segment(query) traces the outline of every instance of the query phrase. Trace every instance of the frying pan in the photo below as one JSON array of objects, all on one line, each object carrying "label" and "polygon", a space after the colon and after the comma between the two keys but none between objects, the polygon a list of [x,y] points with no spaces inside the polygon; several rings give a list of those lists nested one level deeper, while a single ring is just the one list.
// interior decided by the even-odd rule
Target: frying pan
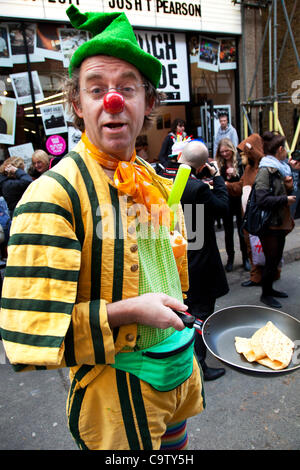
[{"label": "frying pan", "polygon": [[[219,310],[214,313],[203,323],[202,330],[202,336],[207,349],[217,358],[228,365],[248,373],[272,375],[287,373],[300,368],[300,357],[299,352],[297,358],[297,347],[300,343],[300,321],[285,313],[271,308],[251,305],[240,305],[226,308]],[[272,370],[255,362],[251,363],[244,358],[242,354],[237,353],[235,346],[235,336],[250,338],[256,330],[264,326],[269,320],[296,344],[293,357],[288,367],[281,370]]]}]

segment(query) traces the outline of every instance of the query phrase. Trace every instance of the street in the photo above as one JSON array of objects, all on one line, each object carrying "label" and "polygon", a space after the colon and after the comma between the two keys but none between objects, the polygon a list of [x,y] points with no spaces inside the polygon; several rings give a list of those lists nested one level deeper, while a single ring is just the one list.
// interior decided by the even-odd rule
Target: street
[{"label": "street", "polygon": [[[206,408],[202,414],[189,420],[190,449],[224,450],[300,450],[300,404],[299,400],[300,380],[300,369],[288,374],[279,375],[275,374],[271,377],[261,376],[256,376],[240,372],[223,364],[208,354],[207,362],[210,366],[225,367],[226,371],[224,376],[214,382],[205,382]],[[286,291],[289,295],[288,299],[282,299],[282,311],[291,315],[300,320],[300,299],[299,295],[300,275],[300,260],[284,265],[282,272],[281,280],[275,283],[275,288]],[[235,305],[264,305],[259,302],[261,287],[241,287],[240,282],[248,279],[248,275],[241,270],[239,280],[236,272],[228,276],[230,285],[230,292],[225,296],[217,300],[216,310]],[[233,284],[230,283],[231,276],[234,280]]]},{"label": "street", "polygon": [[[255,376],[240,372],[225,365],[226,374],[218,380],[205,383],[206,408],[203,413],[189,420],[190,450],[300,450],[300,405],[299,401],[300,379],[300,369],[292,373],[269,377]],[[18,373],[13,372],[9,365],[0,365],[0,427],[1,431],[0,450],[73,450],[77,448],[68,430],[65,409],[68,386],[68,370],[41,371]],[[274,286],[279,289],[286,290],[289,295],[288,299],[282,299],[282,311],[300,319],[300,299],[299,295],[300,275],[300,261],[295,261],[284,265],[281,279]],[[239,283],[249,277],[240,267],[228,276],[231,291],[217,301],[217,309],[244,304],[259,305],[260,287],[242,288]],[[209,354],[207,360],[209,365],[219,367],[223,364]]]}]

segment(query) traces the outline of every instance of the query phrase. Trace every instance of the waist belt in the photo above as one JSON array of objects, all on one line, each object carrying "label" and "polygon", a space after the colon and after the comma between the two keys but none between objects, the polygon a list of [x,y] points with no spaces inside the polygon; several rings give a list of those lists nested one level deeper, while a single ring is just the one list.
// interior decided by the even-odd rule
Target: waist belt
[{"label": "waist belt", "polygon": [[138,351],[130,352],[120,352],[115,357],[115,363],[110,366],[128,372],[129,372],[148,383],[155,389],[159,391],[170,391],[188,379],[192,373],[193,369],[193,354],[195,335],[195,329],[186,328],[181,331],[176,331],[170,336],[163,341],[149,348]]}]

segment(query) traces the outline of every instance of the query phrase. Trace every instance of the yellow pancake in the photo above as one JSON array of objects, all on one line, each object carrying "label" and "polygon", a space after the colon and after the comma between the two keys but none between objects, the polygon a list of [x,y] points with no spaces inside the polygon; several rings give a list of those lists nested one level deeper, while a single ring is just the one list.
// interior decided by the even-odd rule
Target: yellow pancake
[{"label": "yellow pancake", "polygon": [[253,351],[255,358],[256,361],[265,357],[266,356],[266,352],[264,350],[262,346],[262,338],[265,332],[265,327],[262,327],[254,333],[250,340],[250,341]]},{"label": "yellow pancake", "polygon": [[276,327],[272,322],[267,322],[264,333],[261,339],[261,344],[267,356],[273,361],[278,361],[282,363],[283,367],[287,367],[291,360],[293,352],[294,344],[291,340]]},{"label": "yellow pancake", "polygon": [[250,362],[257,362],[274,370],[279,370],[287,367],[291,360],[293,352],[294,343],[284,334],[270,321],[254,333],[251,338],[235,337],[235,347],[238,353],[243,354],[246,359]]},{"label": "yellow pancake", "polygon": [[241,337],[235,337],[235,345],[237,352],[243,354],[248,361],[251,362],[255,361],[255,356],[252,347],[250,339]]},{"label": "yellow pancake", "polygon": [[267,357],[263,357],[265,358],[259,359],[257,361],[258,363],[265,366],[270,368],[274,370],[280,370],[288,366],[285,365],[281,362],[277,361],[273,361],[269,358]]}]

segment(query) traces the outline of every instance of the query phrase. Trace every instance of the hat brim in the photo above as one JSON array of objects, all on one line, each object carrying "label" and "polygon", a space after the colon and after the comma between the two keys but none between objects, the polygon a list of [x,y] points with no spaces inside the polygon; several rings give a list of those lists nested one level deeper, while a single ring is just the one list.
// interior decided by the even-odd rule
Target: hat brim
[{"label": "hat brim", "polygon": [[100,41],[98,37],[95,37],[84,43],[75,51],[71,58],[69,68],[69,76],[71,77],[75,68],[79,67],[83,60],[89,57],[97,55],[106,55],[116,57],[132,64],[157,88],[160,80],[162,66],[160,62],[154,57],[144,51],[140,47],[135,45],[129,40],[124,39],[121,41],[111,38],[102,38]]}]

